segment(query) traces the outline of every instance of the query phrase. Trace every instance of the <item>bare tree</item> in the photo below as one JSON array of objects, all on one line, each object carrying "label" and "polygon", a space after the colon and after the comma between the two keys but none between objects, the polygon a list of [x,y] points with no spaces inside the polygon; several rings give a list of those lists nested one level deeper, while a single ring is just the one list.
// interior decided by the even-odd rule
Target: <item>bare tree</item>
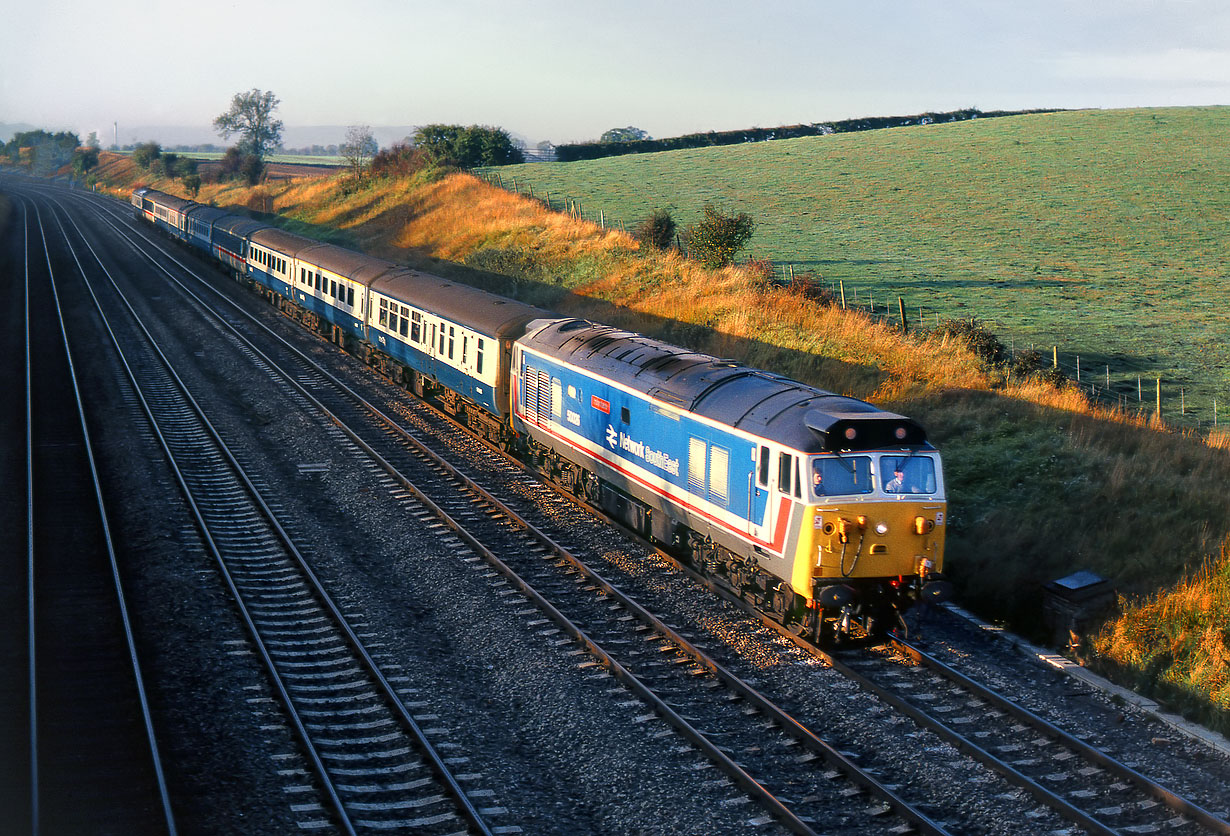
[{"label": "bare tree", "polygon": [[213,124],[216,131],[225,138],[237,133],[243,136],[238,146],[241,153],[262,159],[281,144],[282,120],[273,120],[272,115],[280,102],[273,92],[267,92],[254,88],[248,92],[234,94],[229,111],[213,119]]},{"label": "bare tree", "polygon": [[378,145],[369,126],[365,125],[352,125],[347,130],[345,141],[339,148],[339,153],[356,180],[361,178],[365,169],[379,149]]}]

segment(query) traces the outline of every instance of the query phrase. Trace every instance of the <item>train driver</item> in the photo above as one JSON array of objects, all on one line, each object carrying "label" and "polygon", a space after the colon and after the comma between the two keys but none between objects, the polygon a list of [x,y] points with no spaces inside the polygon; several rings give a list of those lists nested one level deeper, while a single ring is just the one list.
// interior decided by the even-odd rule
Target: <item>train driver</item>
[{"label": "train driver", "polygon": [[893,470],[894,478],[885,483],[884,488],[885,492],[900,493],[905,490],[903,468],[899,463]]},{"label": "train driver", "polygon": [[827,494],[823,484],[823,476],[819,460],[813,464],[813,473],[812,477],[813,487],[813,494],[817,496],[823,496]]}]

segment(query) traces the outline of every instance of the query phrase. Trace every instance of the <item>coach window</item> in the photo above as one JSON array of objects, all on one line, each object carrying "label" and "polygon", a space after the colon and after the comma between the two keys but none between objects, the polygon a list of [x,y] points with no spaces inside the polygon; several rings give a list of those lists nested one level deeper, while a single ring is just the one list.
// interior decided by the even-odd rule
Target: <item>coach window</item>
[{"label": "coach window", "polygon": [[476,358],[476,374],[481,375],[483,370],[483,357],[484,341],[481,337],[477,339]]},{"label": "coach window", "polygon": [[437,324],[432,322],[431,327],[431,334],[429,344],[432,347],[434,347],[436,342],[436,336]]},{"label": "coach window", "polygon": [[355,304],[354,287],[352,286],[347,288],[347,305],[353,308]]},{"label": "coach window", "polygon": [[453,359],[454,353],[455,331],[455,326],[449,326],[448,343],[448,359]]},{"label": "coach window", "polygon": [[411,315],[411,341],[415,343],[420,343],[422,335],[422,316],[420,311],[413,311]]},{"label": "coach window", "polygon": [[380,301],[380,306],[378,318],[378,322],[381,327],[387,327],[388,315],[388,300],[382,298]]},{"label": "coach window", "polygon": [[444,325],[441,322],[439,330],[439,334],[438,353],[442,358],[444,355],[446,334]]},{"label": "coach window", "polygon": [[468,336],[463,333],[462,338],[462,343],[460,363],[464,367],[467,358]]},{"label": "coach window", "polygon": [[770,468],[770,452],[768,446],[760,446],[759,452],[758,484],[762,487],[768,488]]},{"label": "coach window", "polygon": [[409,327],[409,321],[408,316],[409,312],[407,307],[403,306],[401,308],[401,318],[399,326],[399,332],[402,337],[406,337],[408,335]]}]

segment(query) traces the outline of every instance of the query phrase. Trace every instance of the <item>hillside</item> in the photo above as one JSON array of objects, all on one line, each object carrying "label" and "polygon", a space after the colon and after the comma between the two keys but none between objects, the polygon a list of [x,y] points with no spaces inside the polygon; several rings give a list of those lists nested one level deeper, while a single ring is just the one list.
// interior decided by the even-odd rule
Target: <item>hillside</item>
[{"label": "hillside", "polygon": [[682,226],[695,221],[705,203],[750,214],[757,224],[751,254],[810,272],[821,282],[845,284],[847,297],[883,308],[904,296],[911,318],[977,317],[1014,347],[1058,348],[1072,375],[1079,357],[1085,383],[1107,384],[1134,407],[1140,393],[1150,407],[1159,376],[1168,420],[1187,426],[1212,424],[1215,398],[1223,418],[1230,410],[1230,344],[1224,324],[1230,289],[1223,276],[1230,249],[1223,227],[1230,207],[1230,107],[1051,113],[560,164],[511,166],[497,170],[504,183],[561,201],[570,196],[590,215],[633,226],[657,207],[671,207]]},{"label": "hillside", "polygon": [[[950,496],[949,552],[946,565],[966,606],[1027,633],[1041,630],[1041,586],[1080,568],[1110,577],[1124,595],[1145,596],[1164,591],[1217,555],[1230,529],[1230,504],[1224,501],[1230,453],[1194,437],[1091,409],[1079,393],[1011,380],[986,369],[961,345],[923,333],[903,334],[863,315],[817,304],[795,289],[779,289],[747,266],[709,272],[676,256],[642,252],[627,235],[555,213],[463,174],[424,172],[409,178],[376,181],[357,188],[340,178],[271,184],[254,189],[209,185],[199,199],[227,206],[274,205],[273,221],[572,314],[611,322],[872,400],[921,419],[943,453]],[[110,173],[128,189],[139,177],[116,166]],[[1171,668],[1191,663],[1171,658]]]}]

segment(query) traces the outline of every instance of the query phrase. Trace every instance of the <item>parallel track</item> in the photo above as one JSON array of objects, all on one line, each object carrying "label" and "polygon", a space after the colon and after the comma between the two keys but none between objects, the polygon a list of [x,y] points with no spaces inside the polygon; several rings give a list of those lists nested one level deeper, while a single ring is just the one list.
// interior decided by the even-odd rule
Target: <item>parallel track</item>
[{"label": "parallel track", "polygon": [[98,311],[144,411],[172,467],[203,538],[231,594],[311,766],[327,814],[318,822],[303,822],[300,826],[334,826],[346,833],[491,834],[491,830],[449,766],[407,709],[398,691],[370,655],[321,584],[245,469],[238,462],[117,285],[108,278],[111,292],[91,290]]},{"label": "parallel track", "polygon": [[42,253],[27,261],[26,391],[27,437],[29,764],[29,830],[33,833],[82,833],[94,831],[99,821],[132,834],[176,833],[174,821],[92,446],[85,403],[78,383],[63,302],[77,270],[53,257],[52,235],[36,205],[22,200],[22,215],[41,241]]}]

